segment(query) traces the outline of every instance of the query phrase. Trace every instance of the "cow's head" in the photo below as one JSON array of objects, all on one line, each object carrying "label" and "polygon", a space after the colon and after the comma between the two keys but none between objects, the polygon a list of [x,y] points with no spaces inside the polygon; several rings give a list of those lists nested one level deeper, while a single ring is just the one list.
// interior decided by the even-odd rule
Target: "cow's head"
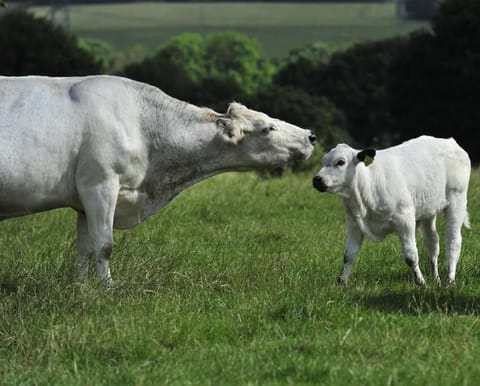
[{"label": "cow's head", "polygon": [[216,124],[223,139],[233,150],[232,155],[238,158],[238,169],[251,169],[280,166],[296,159],[307,159],[312,153],[316,139],[312,132],[280,120],[272,118],[263,113],[251,110],[238,103],[231,103],[226,113],[216,119]]},{"label": "cow's head", "polygon": [[339,144],[324,156],[322,162],[322,167],[313,179],[313,186],[318,190],[322,192],[329,192],[341,195],[348,195],[348,191],[359,165],[368,166],[372,163],[376,153],[374,149],[369,148],[360,151],[356,150],[345,144]]}]

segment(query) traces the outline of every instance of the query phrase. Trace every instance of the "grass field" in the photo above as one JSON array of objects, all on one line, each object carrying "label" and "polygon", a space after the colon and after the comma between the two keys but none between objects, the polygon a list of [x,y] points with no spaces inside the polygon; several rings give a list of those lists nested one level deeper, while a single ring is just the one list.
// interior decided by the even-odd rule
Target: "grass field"
[{"label": "grass field", "polygon": [[[261,43],[267,56],[278,57],[285,57],[291,48],[297,48],[313,41],[336,42],[347,42],[379,39],[408,32],[427,25],[426,23],[401,20],[395,17],[394,3],[367,3],[319,4],[291,2],[287,3],[150,3],[112,4],[106,5],[76,5],[70,7],[71,29],[77,36],[101,39],[111,43],[118,49],[123,49],[140,44],[150,50],[162,44],[173,36],[186,32],[208,33],[229,30],[241,32],[258,39]],[[49,16],[49,7],[36,7],[31,10],[38,15]]]},{"label": "grass field", "polygon": [[[399,243],[394,236],[379,245],[368,241],[361,251],[348,288],[337,288],[335,279],[341,265],[345,232],[343,212],[338,197],[316,193],[311,187],[311,173],[270,180],[262,179],[253,174],[226,174],[207,180],[183,193],[165,210],[133,230],[117,232],[112,265],[118,288],[108,292],[99,285],[84,287],[72,283],[75,217],[73,211],[63,210],[2,222],[0,241],[0,385],[270,385],[294,384],[353,385],[476,385],[480,376],[480,277],[478,223],[480,208],[480,185],[477,170],[472,177],[469,207],[474,227],[472,231],[464,231],[464,245],[456,287],[438,287],[429,280],[427,288],[417,288],[412,283],[408,269],[401,260]],[[422,259],[423,272],[428,273],[427,262]]]}]

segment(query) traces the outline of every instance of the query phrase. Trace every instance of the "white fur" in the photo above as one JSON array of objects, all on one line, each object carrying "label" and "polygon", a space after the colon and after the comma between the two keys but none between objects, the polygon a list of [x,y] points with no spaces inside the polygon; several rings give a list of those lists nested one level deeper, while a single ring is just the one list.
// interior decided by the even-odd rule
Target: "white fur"
[{"label": "white fur", "polygon": [[[341,143],[324,156],[321,169],[314,179],[318,184],[322,183],[326,191],[340,195],[343,199],[347,219],[348,233],[343,268],[338,279],[340,283],[347,283],[353,264],[365,236],[375,241],[380,241],[393,232],[398,233],[402,246],[403,257],[411,268],[415,283],[424,284],[424,279],[418,265],[418,255],[415,236],[416,225],[420,224],[423,228],[426,247],[430,258],[432,273],[435,280],[439,281],[438,270],[439,238],[435,226],[436,215],[443,210],[446,218],[446,255],[448,264],[447,283],[453,283],[461,247],[461,230],[462,224],[469,228],[467,208],[467,192],[471,168],[470,160],[467,153],[452,139],[441,139],[427,136],[423,136],[393,147],[377,152],[373,164],[367,166],[357,158],[359,151]],[[346,163],[340,166],[342,160]]]},{"label": "white fur", "polygon": [[113,243],[113,228],[131,228],[165,206],[180,192],[198,181],[221,172],[251,170],[282,165],[293,158],[307,159],[314,148],[309,139],[310,132],[233,102],[224,115],[180,101],[151,86],[119,77],[99,76],[72,78],[32,77],[0,77],[0,219],[8,218],[61,207],[70,207],[78,211],[77,234],[79,280],[86,280],[88,275],[88,259],[92,254],[97,258],[97,274],[110,285],[112,281],[109,266],[109,258]]}]

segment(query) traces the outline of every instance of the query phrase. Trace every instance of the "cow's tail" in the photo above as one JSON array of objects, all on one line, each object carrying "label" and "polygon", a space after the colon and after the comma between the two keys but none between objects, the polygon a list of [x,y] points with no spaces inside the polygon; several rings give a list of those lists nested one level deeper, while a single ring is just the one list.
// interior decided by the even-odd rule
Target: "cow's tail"
[{"label": "cow's tail", "polygon": [[463,222],[463,226],[468,229],[472,229],[471,228],[470,216],[468,212],[467,211]]}]

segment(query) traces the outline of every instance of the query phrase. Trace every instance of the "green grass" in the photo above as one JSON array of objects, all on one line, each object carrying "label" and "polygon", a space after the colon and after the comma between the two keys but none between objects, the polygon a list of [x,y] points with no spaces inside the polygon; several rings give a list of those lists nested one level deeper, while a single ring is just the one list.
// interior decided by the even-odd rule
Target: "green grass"
[{"label": "green grass", "polygon": [[[323,4],[299,3],[279,3],[142,3],[95,5],[76,5],[70,7],[71,31],[81,37],[102,39],[123,50],[137,44],[143,45],[150,50],[156,48],[172,37],[183,32],[205,33],[232,30],[244,33],[259,40],[263,46],[265,54],[272,57],[285,57],[290,49],[299,47],[315,41],[346,43],[354,41],[375,40],[406,33],[427,25],[423,22],[407,21],[396,18],[394,4],[364,3]],[[38,15],[49,16],[49,7],[32,7],[32,11]]]},{"label": "green grass", "polygon": [[[253,174],[226,174],[205,181],[184,192],[166,209],[133,230],[117,232],[112,265],[118,288],[108,292],[95,282],[86,288],[72,283],[76,215],[68,209],[2,222],[0,241],[0,385],[208,385],[270,385],[293,384],[356,385],[476,385],[480,376],[480,295],[479,240],[476,227],[480,210],[480,184],[476,170],[472,177],[469,204],[474,230],[464,232],[464,243],[456,287],[440,288],[429,281],[427,288],[415,288],[406,265],[401,260],[398,239],[391,237],[381,244],[365,242],[347,288],[337,288],[335,280],[341,266],[345,231],[343,210],[338,197],[316,193],[311,187],[311,174],[287,176],[281,179],[265,180]],[[428,273],[424,249],[420,247],[423,271]],[[440,271],[446,272],[443,259]]]}]

